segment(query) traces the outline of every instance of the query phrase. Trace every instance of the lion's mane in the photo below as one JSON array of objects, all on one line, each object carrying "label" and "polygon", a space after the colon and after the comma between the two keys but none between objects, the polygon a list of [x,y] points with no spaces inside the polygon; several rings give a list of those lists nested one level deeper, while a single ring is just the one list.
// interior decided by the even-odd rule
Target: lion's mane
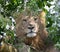
[{"label": "lion's mane", "polygon": [[[26,37],[25,34],[25,33],[22,28],[23,28],[22,23],[22,17],[23,19],[25,15],[26,17],[26,11],[22,13],[20,13],[20,14],[16,19],[16,32],[17,36],[21,38],[22,40],[23,38],[25,43],[29,45],[35,49],[41,49],[39,50],[44,49],[46,48],[44,47],[46,47],[44,42],[46,39],[48,35],[47,31],[46,30],[45,17],[45,12],[43,11],[39,12],[38,16],[36,17],[40,20],[38,21],[39,27],[39,31],[37,32],[37,36],[33,38]],[[28,15],[32,15],[30,14],[28,14],[32,12],[28,12],[27,16]],[[24,13],[25,13],[25,14],[24,15]],[[33,14],[34,13],[32,13],[32,14]],[[35,15],[36,15],[36,14],[35,13]],[[25,24],[24,23],[24,25],[25,25]],[[24,37],[25,37],[26,38],[24,38]]]}]

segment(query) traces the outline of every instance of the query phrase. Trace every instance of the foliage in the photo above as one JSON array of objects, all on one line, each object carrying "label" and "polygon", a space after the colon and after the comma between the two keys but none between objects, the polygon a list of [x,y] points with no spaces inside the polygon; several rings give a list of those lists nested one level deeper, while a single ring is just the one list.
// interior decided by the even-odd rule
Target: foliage
[{"label": "foliage", "polygon": [[46,17],[47,21],[47,29],[49,33],[49,37],[47,38],[50,38],[52,40],[56,47],[58,47],[60,50],[60,10],[59,12],[60,8],[59,9],[60,4],[59,6],[58,3],[60,1],[56,1],[55,7],[56,6],[54,9],[55,13],[51,14],[50,12],[46,14],[48,15],[46,16],[47,18]]},{"label": "foliage", "polygon": [[46,5],[49,7],[52,5],[46,1],[50,1],[49,2],[54,0],[38,0],[37,3],[39,8],[42,8]]},{"label": "foliage", "polygon": [[23,4],[23,0],[0,0],[1,7],[3,11],[1,11],[4,16],[7,16],[5,15],[9,16],[13,14],[13,12],[15,12],[19,6],[22,10],[23,6],[22,8]]},{"label": "foliage", "polygon": [[[10,28],[11,24],[11,20],[7,17],[4,18],[0,13],[0,35],[4,36],[2,37],[11,36],[11,40],[8,39],[10,38],[6,39],[5,40],[5,41],[13,44],[14,36],[14,30],[11,30]],[[9,25],[8,26],[10,27],[7,27],[7,25],[8,23]],[[12,41],[12,42],[11,43],[11,41]]]},{"label": "foliage", "polygon": [[40,9],[44,9],[44,6],[47,5],[49,7],[52,5],[46,1],[53,1],[51,0],[26,0],[28,1],[20,0],[0,0],[0,8],[1,6],[0,10],[1,8],[1,12],[4,16],[8,16],[13,15],[14,11],[15,12],[21,11],[20,12],[25,9],[24,8],[24,7],[26,1],[26,6],[25,7],[31,8],[30,9],[35,11]]}]

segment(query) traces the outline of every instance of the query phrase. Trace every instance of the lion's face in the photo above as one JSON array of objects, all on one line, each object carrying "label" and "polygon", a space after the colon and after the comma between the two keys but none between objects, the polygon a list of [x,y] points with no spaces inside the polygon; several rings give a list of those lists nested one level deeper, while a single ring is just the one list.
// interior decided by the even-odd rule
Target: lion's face
[{"label": "lion's face", "polygon": [[37,22],[38,22],[38,18],[33,16],[24,16],[26,17],[22,18],[22,26],[23,30],[25,33],[27,37],[32,37],[36,36],[37,31],[38,33],[39,26]]},{"label": "lion's face", "polygon": [[44,38],[46,35],[47,34],[45,28],[45,19],[44,15],[45,17],[44,12],[41,12],[40,15],[35,15],[31,14],[33,15],[29,14],[25,15],[25,13],[23,14],[24,13],[19,14],[19,15],[16,20],[16,33],[18,37],[22,37],[22,38],[26,36],[29,37],[34,37],[38,35],[38,33],[40,37],[41,36],[44,40]]}]

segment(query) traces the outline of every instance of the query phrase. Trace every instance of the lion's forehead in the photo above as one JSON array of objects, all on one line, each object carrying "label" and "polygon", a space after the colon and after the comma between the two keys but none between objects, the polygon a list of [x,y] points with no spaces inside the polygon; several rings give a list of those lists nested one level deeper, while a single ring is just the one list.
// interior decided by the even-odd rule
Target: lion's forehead
[{"label": "lion's forehead", "polygon": [[22,17],[22,19],[30,19],[39,18],[36,16],[26,16]]},{"label": "lion's forehead", "polygon": [[[33,22],[38,23],[39,19],[38,17],[34,16],[26,16],[23,18],[22,19],[23,22],[24,20],[28,22]],[[36,21],[36,19],[37,19],[37,20]]]}]

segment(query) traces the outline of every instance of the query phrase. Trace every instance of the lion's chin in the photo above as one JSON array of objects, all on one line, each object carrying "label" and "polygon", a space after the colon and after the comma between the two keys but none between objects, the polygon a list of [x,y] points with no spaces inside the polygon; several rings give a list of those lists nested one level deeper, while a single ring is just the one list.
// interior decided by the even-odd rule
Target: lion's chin
[{"label": "lion's chin", "polygon": [[38,34],[34,33],[29,33],[28,32],[27,37],[34,37]]}]

